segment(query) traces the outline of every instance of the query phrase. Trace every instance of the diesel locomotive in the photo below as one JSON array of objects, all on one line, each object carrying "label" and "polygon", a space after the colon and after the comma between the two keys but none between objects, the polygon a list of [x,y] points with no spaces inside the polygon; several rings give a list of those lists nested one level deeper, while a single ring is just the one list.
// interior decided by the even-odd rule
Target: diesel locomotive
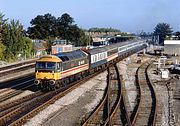
[{"label": "diesel locomotive", "polygon": [[136,41],[133,41],[123,42],[92,49],[86,50],[77,50],[69,52],[59,53],[58,54],[42,56],[41,58],[36,61],[35,72],[35,82],[34,82],[37,87],[42,90],[43,89],[53,90],[57,88],[61,87],[75,80],[78,80],[90,74],[103,68],[108,66],[108,65],[118,61],[121,59],[141,50],[147,47],[145,40],[140,40]]}]

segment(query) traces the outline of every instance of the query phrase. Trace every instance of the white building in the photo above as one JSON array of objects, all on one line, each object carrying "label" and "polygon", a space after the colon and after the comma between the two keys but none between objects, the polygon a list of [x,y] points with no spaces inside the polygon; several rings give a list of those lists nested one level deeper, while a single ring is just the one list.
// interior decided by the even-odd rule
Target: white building
[{"label": "white building", "polygon": [[164,52],[168,54],[175,54],[180,55],[180,40],[165,40],[164,43]]}]

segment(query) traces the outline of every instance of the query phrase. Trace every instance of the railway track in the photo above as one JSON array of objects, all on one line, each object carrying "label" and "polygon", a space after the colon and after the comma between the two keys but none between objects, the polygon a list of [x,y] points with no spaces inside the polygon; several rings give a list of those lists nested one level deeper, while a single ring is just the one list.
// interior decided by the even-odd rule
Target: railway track
[{"label": "railway track", "polygon": [[0,96],[0,104],[1,104],[5,101],[13,97],[22,93],[23,91],[34,87],[35,89],[35,86],[33,82],[34,82],[34,79],[30,79],[32,80],[28,80],[18,84],[12,86],[8,88],[4,88],[6,89],[0,91],[1,95]]},{"label": "railway track", "polygon": [[25,87],[26,89],[26,84],[29,83],[33,83],[34,81],[34,79],[29,79],[20,83],[15,84],[17,83],[15,83],[11,86],[9,86],[0,90],[0,94],[4,93],[9,91],[9,89],[16,89],[17,90],[22,89],[22,91]]},{"label": "railway track", "polygon": [[136,72],[136,83],[138,88],[137,103],[137,104],[130,118],[133,126],[146,125],[151,126],[155,126],[156,121],[157,107],[157,100],[155,91],[151,82],[148,76],[147,70],[148,71],[150,64],[151,63],[146,62],[141,65]]},{"label": "railway track", "polygon": [[116,65],[113,67],[108,68],[107,85],[107,86],[104,97],[100,103],[96,108],[90,115],[83,123],[82,125],[84,126],[95,125],[105,125],[103,126],[110,125],[131,125],[129,117],[128,117],[125,105],[123,98],[122,89],[121,85],[120,78],[117,66]]},{"label": "railway track", "polygon": [[26,74],[22,76],[17,77],[11,80],[7,80],[3,82],[0,82],[0,89],[3,90],[1,89],[5,90],[4,89],[13,87],[13,86],[25,81],[30,80],[35,78],[34,73],[32,74],[27,74],[26,76]]},{"label": "railway track", "polygon": [[9,74],[15,73],[30,69],[35,67],[35,63],[36,59],[32,60],[27,61],[14,64],[9,65],[2,67],[0,67],[0,77],[3,77]]},{"label": "railway track", "polygon": [[2,105],[0,105],[0,126],[4,126],[8,125],[15,126],[24,124],[26,121],[51,104],[55,102],[55,101],[63,96],[74,89],[81,84],[105,70],[106,69],[104,69],[86,77],[82,80],[79,80],[64,87],[51,92],[41,93],[43,92],[35,92],[35,93],[30,95],[14,101],[10,104],[6,106],[6,104]]},{"label": "railway track", "polygon": [[15,67],[19,67],[25,65],[31,64],[34,63],[35,65],[35,61],[38,59],[32,59],[34,60],[30,60],[22,62],[12,64],[3,66],[4,67],[0,67],[0,71],[1,71],[14,68]]}]

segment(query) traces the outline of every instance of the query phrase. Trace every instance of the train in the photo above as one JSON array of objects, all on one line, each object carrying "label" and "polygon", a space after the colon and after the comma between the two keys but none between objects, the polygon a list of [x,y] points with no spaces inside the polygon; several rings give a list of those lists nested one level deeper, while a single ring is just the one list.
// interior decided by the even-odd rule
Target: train
[{"label": "train", "polygon": [[60,53],[52,55],[46,55],[41,57],[36,61],[35,70],[35,80],[34,82],[36,86],[37,84],[38,89],[45,90],[54,90],[54,89],[62,87],[76,80],[79,80],[97,71],[109,66],[109,65],[119,61],[126,57],[147,47],[147,44],[145,40],[140,40],[136,41],[131,41],[116,43],[111,45],[107,45],[107,46],[90,49],[89,50],[81,49],[76,50],[69,52]]}]

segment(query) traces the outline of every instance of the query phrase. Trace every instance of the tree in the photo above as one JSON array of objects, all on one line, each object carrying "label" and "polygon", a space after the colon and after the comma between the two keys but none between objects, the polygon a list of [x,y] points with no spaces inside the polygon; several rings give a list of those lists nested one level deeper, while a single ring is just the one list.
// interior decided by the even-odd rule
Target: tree
[{"label": "tree", "polygon": [[0,58],[1,60],[10,61],[10,62],[13,61],[17,60],[17,56],[21,54],[28,56],[31,55],[32,48],[32,41],[28,38],[24,37],[25,35],[25,33],[22,24],[18,21],[20,20],[10,20],[9,24],[8,21],[7,23],[8,19],[4,19],[4,15],[0,13]]},{"label": "tree", "polygon": [[81,46],[87,46],[91,44],[93,40],[92,39],[90,36],[84,34],[84,35],[81,36],[79,40],[79,42]]},{"label": "tree", "polygon": [[0,15],[0,60],[3,60],[4,59],[4,55],[6,47],[3,43],[3,41],[4,37],[3,37],[6,23],[7,19],[4,19],[5,14],[4,16],[1,12]]},{"label": "tree", "polygon": [[12,58],[16,59],[17,55],[19,54],[23,47],[23,43],[22,45],[23,41],[22,42],[23,38],[23,34],[22,36],[23,31],[23,27],[17,19],[17,21],[15,20],[11,20],[9,25],[8,23],[6,26],[6,28],[4,36],[4,40],[3,44],[7,47],[6,50],[7,54],[6,52],[5,57],[8,61],[8,59],[14,59]]},{"label": "tree", "polygon": [[57,18],[56,26],[57,28],[57,32],[56,32],[58,37],[61,37],[62,39],[71,40],[68,33],[72,32],[70,30],[74,29],[74,27],[78,28],[75,26],[73,26],[74,20],[69,14],[66,13],[64,14],[60,17]]},{"label": "tree", "polygon": [[154,34],[155,36],[159,36],[159,43],[162,44],[163,44],[164,40],[166,37],[166,35],[171,35],[173,31],[172,30],[172,29],[169,24],[165,23],[158,23],[155,28],[154,30]]},{"label": "tree", "polygon": [[22,53],[23,57],[28,58],[30,57],[33,51],[33,44],[30,38],[26,37],[23,37],[23,41],[22,46],[23,44]]},{"label": "tree", "polygon": [[0,42],[4,41],[2,40],[3,38],[4,29],[8,19],[4,19],[5,14],[4,16],[1,12],[0,15]]},{"label": "tree", "polygon": [[59,18],[59,23],[65,27],[72,25],[74,22],[74,20],[69,14],[65,13]]},{"label": "tree", "polygon": [[32,19],[30,23],[33,26],[29,27],[27,32],[30,38],[37,39],[42,39],[47,41],[48,43],[47,42],[48,51],[50,51],[50,48],[52,44],[52,40],[58,38],[67,40],[67,42],[70,42],[74,44],[75,45],[85,45],[87,39],[84,39],[88,37],[86,37],[84,31],[81,29],[75,24],[73,23],[75,22],[74,20],[69,14],[65,13],[59,17],[57,18],[51,15],[52,14],[39,15],[33,19]]},{"label": "tree", "polygon": [[30,23],[31,25],[31,27],[29,27],[27,33],[30,35],[28,36],[34,39],[45,39],[49,37],[55,37],[56,30],[55,28],[56,22],[56,18],[50,14],[48,13],[44,15],[39,15],[33,19],[32,19]]},{"label": "tree", "polygon": [[176,33],[175,31],[175,36],[177,36],[177,39],[180,40],[180,32],[178,30]]},{"label": "tree", "polygon": [[87,31],[92,32],[106,32],[104,33],[111,32],[120,32],[120,30],[111,28],[91,28]]},{"label": "tree", "polygon": [[24,32],[23,27],[19,21],[17,20],[11,20],[10,23],[5,25],[5,28],[3,36],[4,36],[3,43],[4,44],[6,48],[5,48],[4,59],[8,61],[12,61],[17,59],[17,56],[21,54],[22,55],[28,57],[31,55],[32,47],[33,49],[32,45],[32,41],[28,38],[24,37]]},{"label": "tree", "polygon": [[6,48],[1,42],[0,44],[0,60],[4,60],[4,55]]}]

